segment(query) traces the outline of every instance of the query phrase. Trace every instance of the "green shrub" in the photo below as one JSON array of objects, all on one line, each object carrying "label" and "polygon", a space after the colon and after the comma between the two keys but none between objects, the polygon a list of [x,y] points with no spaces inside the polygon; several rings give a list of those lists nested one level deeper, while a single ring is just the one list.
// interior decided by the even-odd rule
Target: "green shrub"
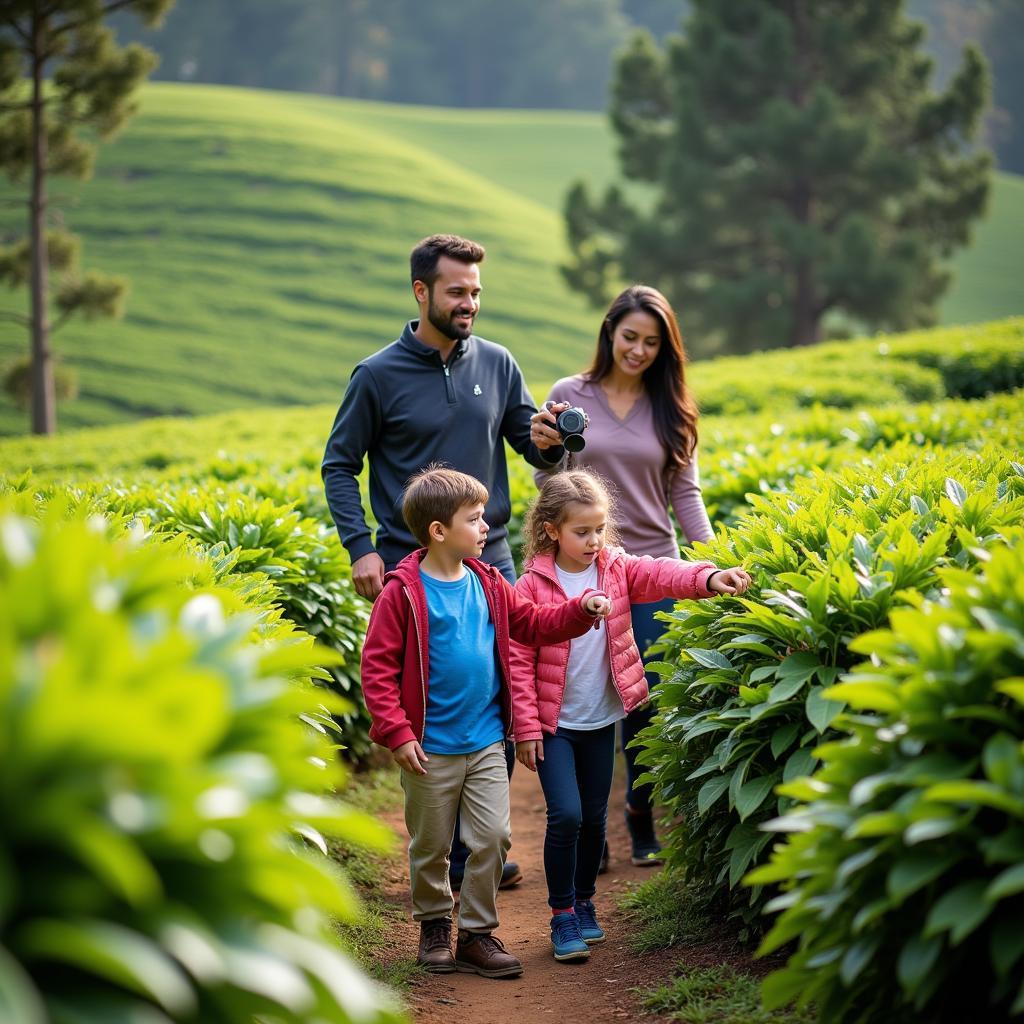
[{"label": "green shrub", "polygon": [[851,708],[834,723],[840,737],[814,751],[822,764],[813,777],[794,780],[779,790],[798,804],[766,828],[791,835],[751,877],[753,882],[779,884],[786,890],[770,906],[783,912],[762,946],[763,953],[797,942],[786,967],[767,978],[763,992],[769,1005],[781,1005],[795,997],[818,1004],[822,1020],[844,1024],[901,1021],[957,1022],[1006,1020],[1024,1011],[1024,529],[1010,535],[1013,545],[983,553],[980,571],[939,569],[940,589],[934,598],[892,611],[889,627],[857,638],[850,649],[869,658],[824,695]]},{"label": "green shrub", "polygon": [[755,589],[747,597],[686,604],[664,618],[671,624],[662,642],[664,679],[656,691],[657,719],[642,735],[641,759],[675,822],[668,835],[668,857],[691,881],[731,899],[749,927],[756,929],[767,893],[736,888],[745,872],[761,858],[772,837],[758,826],[787,808],[786,797],[773,798],[775,786],[811,772],[816,762],[814,751],[843,705],[826,697],[826,688],[858,660],[849,647],[857,636],[885,625],[891,611],[936,586],[936,570],[948,565],[968,566],[1024,516],[1024,470],[997,448],[964,455],[904,445],[859,465],[797,483],[792,493],[752,498],[755,511],[710,544],[695,544],[695,554],[723,565],[741,562],[755,577]]},{"label": "green shrub", "polygon": [[814,440],[774,438],[769,433],[763,441],[743,444],[730,449],[727,445],[708,453],[700,461],[703,496],[709,517],[714,524],[732,524],[750,508],[750,496],[789,491],[800,479],[810,476],[815,469],[830,466],[837,448],[848,460],[860,454],[848,440],[842,440],[835,446],[824,440]]},{"label": "green shrub", "polygon": [[954,327],[818,345],[694,363],[689,377],[704,413],[730,415],[819,404],[841,408],[932,400],[944,397],[975,398],[1024,386],[1024,319],[1018,318],[984,324]]},{"label": "green shrub", "polygon": [[331,918],[355,915],[355,900],[325,852],[324,834],[354,841],[381,841],[381,828],[327,796],[340,771],[327,736],[298,719],[316,723],[333,697],[304,683],[329,656],[262,601],[268,596],[265,580],[227,576],[227,566],[199,559],[185,538],[121,534],[97,516],[70,515],[60,506],[44,510],[38,522],[5,513],[0,520],[0,938],[0,1017],[18,1024],[171,1024],[247,1024],[255,1018],[298,1024],[396,1019],[385,998],[342,954]]},{"label": "green shrub", "polygon": [[936,344],[937,339],[922,335],[903,338],[895,350],[902,359],[911,359],[920,366],[934,369],[941,374],[945,394],[950,397],[968,399],[980,398],[993,393],[1009,391],[1024,387],[1024,320],[1018,319],[1005,322],[958,329],[959,336],[955,345]]},{"label": "green shrub", "polygon": [[811,476],[816,469],[836,468],[861,461],[865,453],[901,442],[922,446],[935,444],[977,449],[984,444],[1001,443],[1011,446],[1024,434],[1024,394],[1016,393],[975,401],[954,400],[937,403],[864,408],[856,411],[820,408],[782,415],[712,420],[702,430],[701,471],[704,499],[713,522],[731,524],[749,507],[747,495],[790,490],[800,478]]},{"label": "green shrub", "polygon": [[343,656],[343,663],[330,666],[335,690],[348,701],[350,709],[338,717],[340,737],[350,759],[359,760],[369,752],[369,718],[362,701],[359,673],[359,658],[368,616],[368,605],[356,594],[351,581],[350,566],[334,528],[304,517],[289,505],[281,506],[243,494],[190,488],[175,490],[141,488],[130,490],[110,489],[97,493],[96,500],[105,511],[139,515],[160,532],[185,533],[210,550],[221,544],[236,554],[233,571],[237,573],[257,572],[269,576],[277,589],[277,601],[286,617],[325,646]]}]

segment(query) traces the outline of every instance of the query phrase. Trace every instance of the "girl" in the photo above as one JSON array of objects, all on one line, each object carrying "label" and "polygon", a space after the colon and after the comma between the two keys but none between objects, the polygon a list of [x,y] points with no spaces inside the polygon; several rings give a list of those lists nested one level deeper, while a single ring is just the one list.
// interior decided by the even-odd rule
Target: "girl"
[{"label": "girl", "polygon": [[615,723],[648,698],[648,686],[630,622],[630,604],[669,598],[704,598],[716,593],[742,594],[751,580],[742,568],[718,569],[711,563],[627,555],[621,548],[606,546],[617,539],[609,519],[610,498],[601,480],[590,471],[574,470],[548,478],[530,509],[524,525],[526,566],[516,588],[533,602],[561,601],[590,589],[605,591],[612,604],[610,615],[584,637],[535,649],[513,645],[511,666],[517,760],[539,775],[547,806],[544,862],[551,912],[551,939],[557,960],[577,960],[589,957],[589,945],[605,940],[592,903],[605,837],[607,806],[613,770]]},{"label": "girl", "polygon": [[[557,381],[549,394],[549,402],[584,407],[589,416],[585,451],[576,461],[600,473],[618,496],[621,523],[619,542],[628,554],[679,558],[679,547],[669,512],[673,510],[688,543],[711,540],[713,533],[702,498],[697,461],[697,409],[685,380],[686,355],[676,316],[664,295],[649,286],[635,285],[624,290],[611,304],[602,321],[591,366],[583,373]],[[621,730],[627,778],[624,814],[632,842],[631,859],[634,865],[660,864],[660,849],[653,826],[649,785],[634,785],[642,770],[636,763],[638,749],[629,745],[638,732],[650,723],[651,709],[641,706],[622,720]],[[633,633],[642,655],[663,631],[655,613],[671,607],[670,602],[636,602],[631,609]],[[543,411],[533,421],[531,438],[539,445],[559,443],[553,412]],[[538,487],[548,474],[537,473]],[[648,674],[648,683],[653,686],[657,676]],[[601,869],[606,870],[607,847]]]}]

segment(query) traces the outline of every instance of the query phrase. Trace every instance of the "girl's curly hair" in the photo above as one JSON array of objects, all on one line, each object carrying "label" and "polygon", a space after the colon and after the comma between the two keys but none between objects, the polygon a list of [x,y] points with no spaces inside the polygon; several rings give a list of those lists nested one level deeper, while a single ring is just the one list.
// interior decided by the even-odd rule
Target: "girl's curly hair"
[{"label": "girl's curly hair", "polygon": [[543,524],[549,523],[557,528],[566,520],[573,504],[602,506],[607,510],[606,543],[615,544],[618,540],[613,520],[614,502],[607,483],[592,470],[574,469],[551,475],[543,484],[538,495],[528,508],[523,524],[524,542],[524,562],[541,553],[557,550],[557,542],[548,536]]}]

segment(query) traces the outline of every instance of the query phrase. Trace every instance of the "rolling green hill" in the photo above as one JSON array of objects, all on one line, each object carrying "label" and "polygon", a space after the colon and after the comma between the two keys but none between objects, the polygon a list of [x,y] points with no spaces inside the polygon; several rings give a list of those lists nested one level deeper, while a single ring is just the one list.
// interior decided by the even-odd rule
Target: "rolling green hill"
[{"label": "rolling green hill", "polygon": [[[95,179],[83,187],[53,186],[72,228],[84,236],[86,265],[132,277],[128,317],[120,323],[69,324],[55,344],[79,373],[82,396],[61,408],[62,427],[120,421],[147,415],[208,412],[249,406],[338,400],[353,362],[399,334],[404,320],[416,314],[408,279],[408,252],[418,237],[445,229],[480,239],[488,248],[479,332],[513,348],[531,379],[549,379],[582,362],[590,350],[596,317],[562,285],[556,266],[563,253],[559,217],[550,208],[493,183],[461,165],[457,150],[447,159],[347,117],[344,102],[315,109],[295,95],[218,88],[153,85],[144,90],[143,112],[118,141],[102,149]],[[0,363],[23,351],[23,333],[4,324]],[[0,412],[0,432],[21,431],[25,417],[5,400]],[[3,231],[14,227],[15,210],[0,205]],[[6,308],[23,308],[24,292],[2,298]]]},{"label": "rolling green hill", "polygon": [[[127,317],[123,322],[70,323],[56,338],[56,348],[78,372],[82,396],[60,408],[61,428],[130,420],[147,415],[204,413],[260,405],[335,402],[355,361],[396,336],[404,320],[415,314],[406,274],[408,252],[416,238],[445,229],[479,238],[488,248],[479,332],[513,348],[531,381],[545,382],[581,366],[590,353],[597,315],[563,285],[556,266],[565,254],[559,206],[567,182],[581,175],[600,186],[614,175],[611,137],[601,115],[563,112],[453,111],[214,87],[152,84],[143,93],[143,111],[119,140],[102,148],[95,178],[84,186],[53,182],[57,209],[85,240],[84,264],[132,278]],[[1024,245],[1024,181],[1000,175],[992,211],[973,248],[958,261],[959,284],[943,306],[944,321],[956,323],[1024,311],[1017,270]],[[1,324],[0,365],[23,352],[27,343],[21,330]],[[9,186],[0,186],[0,233],[21,231]],[[0,433],[22,432],[27,417],[4,397],[0,399]],[[24,309],[25,293],[0,293],[0,309]]]},{"label": "rolling green hill", "polygon": [[[582,112],[486,111],[459,111],[398,105],[352,102],[347,105],[349,118],[370,126],[378,125],[396,136],[443,155],[457,147],[465,166],[495,182],[560,212],[568,183],[580,177],[600,192],[616,177],[615,140],[603,115]],[[989,208],[983,221],[976,226],[971,247],[957,255],[953,263],[954,283],[939,307],[941,324],[965,324],[1024,313],[1024,296],[1020,268],[1024,255],[1024,177],[997,172]],[[314,109],[332,101],[307,97]]]}]

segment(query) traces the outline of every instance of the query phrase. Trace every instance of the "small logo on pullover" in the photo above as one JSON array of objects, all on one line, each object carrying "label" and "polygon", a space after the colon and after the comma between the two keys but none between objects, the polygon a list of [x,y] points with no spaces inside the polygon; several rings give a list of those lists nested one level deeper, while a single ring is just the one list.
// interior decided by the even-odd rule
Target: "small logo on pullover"
[{"label": "small logo on pullover", "polygon": [[482,390],[479,384],[475,384],[473,390],[473,395],[482,395]]}]

